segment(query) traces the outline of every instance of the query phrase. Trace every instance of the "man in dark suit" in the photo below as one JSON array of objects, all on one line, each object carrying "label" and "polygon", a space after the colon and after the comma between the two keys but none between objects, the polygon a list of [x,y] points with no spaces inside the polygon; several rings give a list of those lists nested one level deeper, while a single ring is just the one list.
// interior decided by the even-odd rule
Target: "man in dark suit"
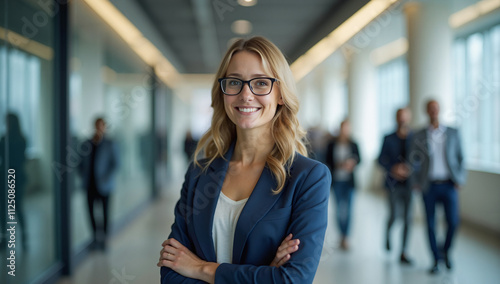
[{"label": "man in dark suit", "polygon": [[392,226],[396,218],[396,209],[399,205],[403,211],[404,223],[400,261],[403,264],[411,264],[411,262],[407,257],[406,252],[408,234],[411,224],[411,213],[412,191],[408,184],[408,180],[410,173],[410,168],[408,164],[409,141],[411,137],[409,125],[411,117],[410,109],[404,108],[398,110],[396,114],[397,130],[392,134],[385,136],[381,152],[377,162],[387,171],[385,182],[386,187],[388,191],[388,195],[390,211],[386,229],[386,249],[391,250],[390,231]]},{"label": "man in dark suit", "polygon": [[[84,142],[83,148],[91,149],[89,155],[84,156],[79,168],[82,178],[84,188],[87,189],[87,197],[90,217],[93,230],[94,244],[100,244],[101,248],[105,249],[105,241],[108,230],[108,224],[109,198],[115,186],[115,178],[118,167],[119,161],[118,149],[116,144],[105,136],[106,128],[106,124],[103,118],[98,118],[95,122],[95,132],[92,138]],[[102,204],[103,212],[103,223],[100,229],[104,234],[104,238],[98,239],[98,230],[95,218],[94,203],[99,200]]]},{"label": "man in dark suit", "polygon": [[[444,126],[439,123],[439,105],[437,101],[431,99],[427,104],[427,112],[430,121],[430,125],[416,133],[411,144],[409,159],[412,165],[413,172],[410,178],[412,188],[422,191],[427,220],[429,244],[434,258],[434,263],[429,272],[433,274],[439,272],[438,262],[443,258],[447,268],[452,269],[452,263],[449,254],[455,232],[459,223],[458,190],[466,181],[466,171],[464,167],[463,156],[459,135],[456,129]],[[435,231],[435,210],[437,202],[443,204],[448,228],[444,244],[438,248]]]}]

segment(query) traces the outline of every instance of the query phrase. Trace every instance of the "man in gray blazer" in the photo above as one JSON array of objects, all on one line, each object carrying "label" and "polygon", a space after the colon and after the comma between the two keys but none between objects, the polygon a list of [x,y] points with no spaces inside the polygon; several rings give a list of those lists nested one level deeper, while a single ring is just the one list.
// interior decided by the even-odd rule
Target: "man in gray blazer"
[{"label": "man in gray blazer", "polygon": [[[79,166],[80,173],[82,178],[83,187],[87,190],[87,198],[90,218],[93,230],[94,241],[94,245],[99,245],[101,249],[105,249],[105,242],[108,226],[109,198],[115,186],[115,177],[118,169],[119,161],[118,148],[115,142],[105,136],[106,128],[106,124],[103,118],[98,118],[95,122],[95,132],[92,138],[86,141],[81,147],[90,150],[88,155],[84,156]],[[96,201],[102,202],[103,216],[103,224],[98,229],[95,216],[94,205]],[[104,238],[98,238],[98,231],[104,232]]]},{"label": "man in gray blazer", "polygon": [[[431,99],[427,104],[427,112],[430,122],[429,126],[415,133],[410,146],[410,153],[408,158],[412,167],[412,173],[410,177],[410,185],[413,189],[421,190],[426,212],[429,242],[434,258],[434,263],[429,272],[433,274],[439,272],[438,262],[444,258],[447,269],[453,268],[449,253],[451,247],[454,234],[459,223],[458,190],[466,181],[466,171],[464,167],[463,156],[459,135],[456,129],[439,124],[439,105],[437,101]],[[444,208],[448,228],[444,244],[438,248],[435,233],[435,209],[437,203],[441,203]]]}]

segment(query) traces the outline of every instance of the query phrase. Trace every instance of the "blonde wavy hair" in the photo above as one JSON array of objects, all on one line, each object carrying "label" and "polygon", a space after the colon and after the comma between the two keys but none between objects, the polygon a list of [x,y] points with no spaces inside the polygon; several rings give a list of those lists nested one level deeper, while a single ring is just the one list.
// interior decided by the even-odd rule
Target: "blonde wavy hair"
[{"label": "blonde wavy hair", "polygon": [[199,157],[199,153],[204,150],[205,162],[195,159],[194,163],[205,171],[216,158],[223,157],[236,139],[236,127],[227,115],[224,106],[224,100],[218,79],[226,76],[229,63],[233,55],[240,51],[254,52],[260,56],[264,67],[275,78],[279,80],[274,84],[278,89],[284,104],[278,106],[271,125],[272,137],[275,144],[266,161],[277,183],[277,188],[272,191],[277,195],[284,187],[286,179],[289,174],[289,166],[293,163],[296,151],[307,157],[307,150],[305,144],[305,132],[299,124],[297,116],[299,108],[299,103],[296,93],[295,83],[289,66],[283,54],[272,42],[262,37],[253,37],[247,40],[240,39],[233,43],[224,56],[215,78],[212,89],[212,107],[214,111],[210,128],[199,141],[194,157]]}]

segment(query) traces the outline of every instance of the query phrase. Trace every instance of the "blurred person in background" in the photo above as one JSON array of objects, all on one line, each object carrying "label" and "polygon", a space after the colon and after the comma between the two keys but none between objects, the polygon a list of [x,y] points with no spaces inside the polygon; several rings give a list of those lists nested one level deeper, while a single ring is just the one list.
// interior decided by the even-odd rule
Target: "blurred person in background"
[{"label": "blurred person in background", "polygon": [[186,136],[184,142],[184,151],[186,155],[186,157],[188,161],[192,161],[193,159],[193,155],[196,149],[198,141],[193,138],[191,131],[187,131],[186,134]]},{"label": "blurred person in background", "polygon": [[307,139],[309,143],[308,148],[309,157],[317,160],[324,163],[325,161],[325,153],[326,145],[328,142],[329,137],[329,133],[325,133],[320,126],[313,126],[307,130]]},{"label": "blurred person in background", "polygon": [[410,168],[408,162],[408,157],[411,135],[411,131],[409,125],[411,118],[411,111],[407,108],[402,108],[397,110],[396,115],[397,129],[395,132],[385,136],[378,162],[386,171],[385,185],[387,189],[389,210],[390,214],[387,222],[385,244],[387,251],[391,250],[390,232],[397,215],[397,208],[402,209],[404,225],[402,237],[402,245],[400,257],[401,264],[411,264],[411,260],[407,257],[406,250],[408,239],[408,235],[411,225],[411,221],[412,217],[411,213],[412,191],[409,185],[408,179],[410,175]]},{"label": "blurred person in background", "polygon": [[175,220],[168,239],[163,243],[158,264],[161,268],[161,283],[271,283],[312,283],[319,263],[327,224],[329,186],[331,179],[327,166],[306,157],[307,151],[303,141],[306,132],[300,127],[297,115],[299,104],[295,91],[295,83],[287,61],[279,49],[264,37],[254,37],[247,40],[237,40],[226,53],[217,73],[212,90],[212,106],[214,110],[211,127],[201,139],[194,157],[204,150],[205,159],[196,159],[189,167],[175,211]]},{"label": "blurred person in background", "polygon": [[[0,148],[2,152],[6,150],[9,152],[2,156],[0,163],[0,183],[6,187],[5,194],[3,198],[7,197],[7,190],[11,188],[7,186],[13,184],[15,192],[15,196],[14,203],[8,205],[13,205],[15,209],[15,215],[12,215],[18,223],[18,228],[21,228],[21,244],[23,248],[27,248],[27,241],[26,239],[27,231],[24,212],[24,200],[25,186],[27,183],[27,176],[25,168],[26,158],[25,154],[27,143],[25,136],[22,132],[21,125],[19,118],[15,113],[8,113],[6,117],[6,134],[0,138]],[[7,199],[2,204],[2,220],[2,229],[0,242],[3,247],[7,239],[5,233],[6,232],[5,226],[7,222],[13,220],[6,220],[8,211],[7,204]],[[8,170],[13,170],[11,179],[5,180],[10,174]],[[8,181],[13,181],[13,183],[8,183]]]},{"label": "blurred person in background", "polygon": [[355,187],[354,169],[360,162],[360,156],[357,144],[352,140],[349,120],[344,120],[341,124],[340,129],[339,136],[335,138],[328,144],[326,154],[326,165],[330,168],[332,177],[332,187],[336,203],[336,218],[341,237],[340,248],[347,251],[349,247],[348,240],[351,218],[352,201]]},{"label": "blurred person in background", "polygon": [[[456,129],[442,125],[439,120],[440,105],[435,99],[427,102],[426,108],[429,119],[429,126],[415,133],[411,143],[409,158],[413,171],[410,177],[410,184],[411,188],[422,191],[426,214],[429,244],[434,259],[434,263],[429,271],[432,275],[439,272],[439,261],[444,260],[447,269],[452,269],[450,251],[455,233],[459,223],[459,198],[458,191],[467,179],[459,133]],[[447,227],[446,237],[443,244],[438,246],[435,229],[436,225],[435,216],[436,204],[443,204]]]},{"label": "blurred person in background", "polygon": [[[90,149],[89,154],[84,156],[79,166],[79,170],[83,181],[83,188],[87,190],[87,197],[89,213],[93,232],[93,245],[103,250],[106,248],[106,241],[108,232],[109,200],[112,193],[115,187],[115,179],[119,163],[119,154],[117,144],[106,136],[106,121],[102,118],[95,119],[95,131],[92,138],[84,142],[81,149]],[[95,205],[98,200],[102,206],[102,215],[103,223],[98,225],[96,221],[96,214]]]}]

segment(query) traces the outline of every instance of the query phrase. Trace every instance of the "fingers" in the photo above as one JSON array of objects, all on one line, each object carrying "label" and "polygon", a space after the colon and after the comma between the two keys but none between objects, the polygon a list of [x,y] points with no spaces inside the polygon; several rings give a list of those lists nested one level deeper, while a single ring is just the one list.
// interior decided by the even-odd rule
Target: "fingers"
[{"label": "fingers", "polygon": [[293,235],[291,232],[282,242],[281,244],[283,244],[292,239]]},{"label": "fingers", "polygon": [[291,255],[289,254],[286,255],[286,256],[279,260],[276,266],[277,267],[279,267],[283,265],[290,259]]},{"label": "fingers", "polygon": [[160,253],[160,256],[163,256],[168,254],[175,255],[176,255],[177,250],[174,248],[168,245],[163,248],[162,249]]},{"label": "fingers", "polygon": [[293,234],[288,234],[282,242],[277,251],[275,257],[270,265],[272,266],[279,267],[284,264],[291,258],[291,254],[297,251],[299,247],[300,241],[299,239],[291,239],[293,238]]},{"label": "fingers", "polygon": [[173,247],[178,248],[182,247],[182,244],[175,239],[174,238],[170,238],[170,239],[165,240],[162,244],[163,247],[169,245]]},{"label": "fingers", "polygon": [[277,255],[280,255],[280,258],[289,253],[291,253],[297,251],[300,243],[301,242],[297,239],[293,240],[291,240],[286,243],[282,245],[278,248]]},{"label": "fingers", "polygon": [[160,252],[160,256],[159,261],[157,264],[158,267],[165,266],[167,266],[169,262],[171,262],[174,258],[177,253],[178,248],[183,247],[182,244],[173,238],[172,238],[165,240],[162,244],[162,248]]},{"label": "fingers", "polygon": [[173,254],[166,252],[162,252],[161,257],[160,255],[159,262],[157,264],[158,267],[164,266],[168,267],[168,263],[171,262],[174,256]]},{"label": "fingers", "polygon": [[285,244],[279,247],[277,252],[276,254],[276,258],[281,259],[287,255],[293,253],[297,251],[299,247],[299,243],[300,243],[298,239],[294,240],[289,241]]},{"label": "fingers", "polygon": [[169,245],[170,245],[175,248],[179,249],[183,247],[184,247],[180,242],[173,238],[168,239],[170,240],[166,240],[169,241]]}]

